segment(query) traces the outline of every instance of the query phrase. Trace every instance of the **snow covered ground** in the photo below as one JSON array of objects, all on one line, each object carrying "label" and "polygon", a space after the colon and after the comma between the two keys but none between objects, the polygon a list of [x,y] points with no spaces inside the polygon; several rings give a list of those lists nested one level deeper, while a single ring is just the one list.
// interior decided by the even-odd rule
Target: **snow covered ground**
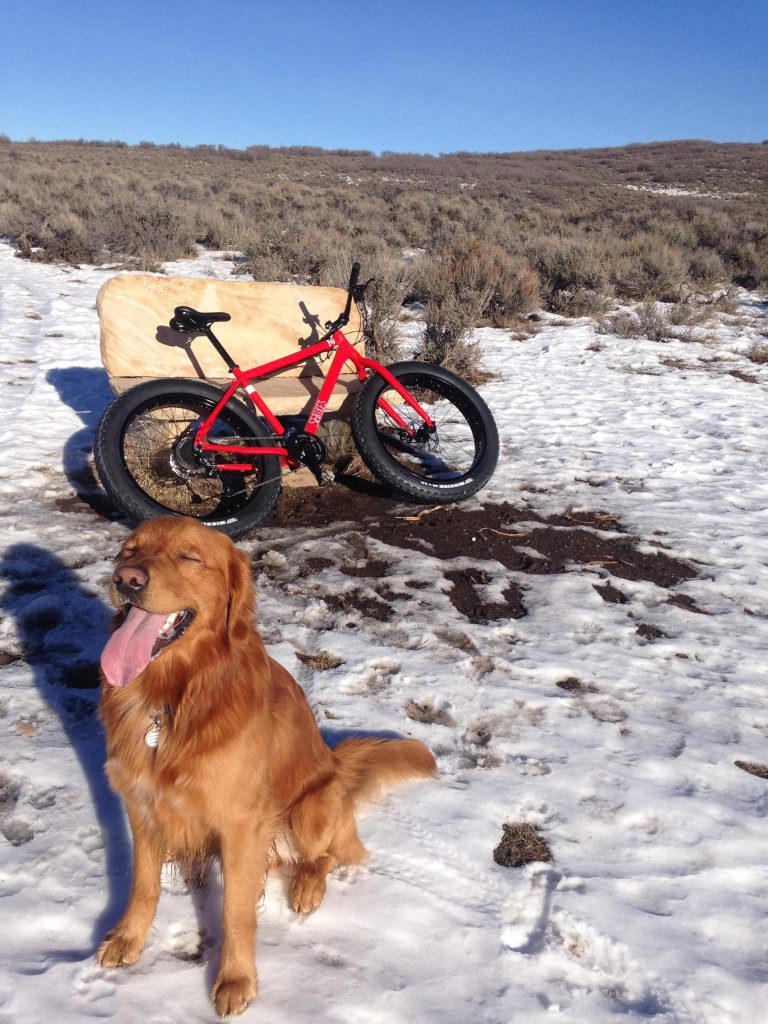
[{"label": "snow covered ground", "polygon": [[[503,451],[497,475],[470,507],[506,500],[539,516],[584,509],[610,514],[645,547],[690,562],[697,575],[671,589],[610,577],[609,565],[581,565],[564,574],[524,575],[489,565],[496,581],[510,576],[524,591],[528,617],[473,625],[454,608],[438,561],[362,537],[368,555],[385,560],[392,589],[415,577],[430,585],[387,622],[350,617],[322,599],[351,585],[339,570],[349,528],[263,530],[241,545],[257,557],[260,624],[271,652],[300,679],[326,725],[411,733],[437,754],[441,780],[395,792],[361,818],[361,833],[373,856],[365,868],[333,877],[325,903],[306,920],[289,912],[281,879],[271,878],[261,917],[257,956],[261,992],[243,1019],[337,1024],[602,1022],[654,1018],[664,1024],[731,1024],[758,1020],[768,1002],[766,947],[768,780],[739,769],[734,761],[768,763],[768,516],[766,387],[768,368],[744,357],[768,324],[768,308],[758,295],[741,294],[738,313],[697,341],[654,342],[596,335],[593,323],[545,321],[536,337],[514,342],[504,331],[478,331],[494,380],[482,389],[498,420]],[[95,1017],[163,1024],[214,1020],[208,997],[218,958],[220,883],[192,895],[169,869],[156,923],[139,964],[117,972],[96,967],[94,947],[125,901],[130,869],[129,842],[121,810],[104,783],[93,669],[105,636],[105,582],[125,525],[97,515],[74,494],[86,485],[92,430],[111,396],[100,364],[95,296],[108,270],[29,264],[0,243],[0,596],[0,920],[0,1023],[57,1019],[63,1024]],[[505,821],[537,825],[555,856],[552,862],[505,869],[492,860]],[[326,651],[340,663],[314,672],[296,656]],[[609,579],[627,600],[609,604],[593,587]],[[405,714],[409,700],[435,710],[421,722]],[[314,575],[295,570],[310,557],[332,560]],[[226,275],[229,265],[210,257],[204,270]],[[455,566],[484,564],[480,546]],[[657,628],[652,637],[637,634],[639,622]],[[199,263],[172,271],[201,274]]]}]

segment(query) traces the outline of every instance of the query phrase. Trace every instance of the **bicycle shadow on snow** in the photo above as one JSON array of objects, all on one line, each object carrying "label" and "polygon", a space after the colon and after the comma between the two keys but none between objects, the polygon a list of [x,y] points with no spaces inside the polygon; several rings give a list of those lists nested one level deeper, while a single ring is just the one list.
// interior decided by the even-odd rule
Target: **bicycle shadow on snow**
[{"label": "bicycle shadow on snow", "polygon": [[[0,609],[15,621],[25,661],[33,673],[34,682],[46,706],[57,719],[77,759],[104,845],[106,904],[93,924],[92,945],[86,949],[49,950],[50,959],[75,963],[91,956],[108,928],[113,925],[123,911],[130,882],[131,845],[121,803],[108,786],[104,769],[106,750],[103,730],[96,717],[98,694],[98,660],[107,635],[107,621],[113,611],[102,600],[79,581],[74,571],[51,552],[32,544],[22,543],[6,548],[0,566],[0,575],[10,582],[0,601]],[[41,795],[40,816],[44,819],[46,806],[53,806],[59,796],[56,787]],[[78,843],[77,835],[69,841]]]},{"label": "bicycle shadow on snow", "polygon": [[100,517],[115,518],[116,512],[98,483],[91,460],[95,432],[102,414],[115,397],[109,385],[108,376],[104,368],[90,367],[67,367],[50,370],[45,377],[56,390],[61,400],[77,413],[84,425],[64,442],[62,459],[64,473],[77,498],[86,504]]}]

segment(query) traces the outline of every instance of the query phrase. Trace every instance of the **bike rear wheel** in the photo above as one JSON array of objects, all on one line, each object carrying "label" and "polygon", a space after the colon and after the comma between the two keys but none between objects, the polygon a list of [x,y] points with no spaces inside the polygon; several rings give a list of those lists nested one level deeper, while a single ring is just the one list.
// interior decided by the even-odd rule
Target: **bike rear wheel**
[{"label": "bike rear wheel", "polygon": [[[140,520],[166,514],[193,517],[235,538],[256,527],[274,507],[281,489],[281,467],[279,456],[244,456],[226,453],[208,453],[202,458],[194,449],[194,436],[201,421],[208,417],[223,393],[215,387],[202,382],[160,379],[134,387],[117,398],[102,416],[94,440],[94,459],[101,483],[113,503],[131,519]],[[216,419],[208,435],[212,442],[237,446],[272,446],[276,443],[268,428],[243,404],[232,398]],[[247,471],[215,471],[216,464],[252,462],[254,469]]]},{"label": "bike rear wheel", "polygon": [[485,485],[495,470],[499,451],[498,432],[490,410],[477,392],[458,376],[443,368],[432,364],[410,361],[390,365],[387,369],[421,406],[434,422],[434,430],[428,431],[421,416],[377,373],[369,379],[358,394],[352,416],[352,433],[362,458],[370,470],[404,496],[418,501],[443,503],[469,497]]}]

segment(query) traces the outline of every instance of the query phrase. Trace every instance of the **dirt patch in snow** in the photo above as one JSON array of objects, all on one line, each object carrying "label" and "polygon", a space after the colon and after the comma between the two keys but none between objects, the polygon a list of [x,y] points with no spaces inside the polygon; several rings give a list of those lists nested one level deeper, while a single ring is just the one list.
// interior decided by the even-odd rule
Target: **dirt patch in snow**
[{"label": "dirt patch in snow", "polygon": [[[260,533],[268,541],[270,528],[340,526],[352,522],[358,532],[391,545],[444,561],[467,559],[472,565],[446,567],[444,576],[451,585],[449,596],[456,609],[473,623],[525,616],[524,591],[508,577],[509,572],[532,574],[556,574],[584,569],[599,572],[607,581],[595,588],[607,602],[624,603],[630,600],[610,580],[648,581],[666,589],[697,576],[696,568],[662,550],[660,543],[642,543],[627,532],[615,517],[602,512],[580,511],[545,518],[507,503],[491,504],[481,508],[458,505],[421,508],[393,501],[383,489],[368,483],[353,489],[338,483],[321,488],[285,489],[270,522]],[[379,591],[376,600],[358,590],[334,597],[340,607],[385,621],[391,616],[385,601],[388,595]],[[341,568],[348,576],[380,579],[387,574],[388,564],[380,554],[362,563]],[[691,600],[677,594],[669,599],[680,607],[700,611]],[[642,637],[652,640],[651,627],[644,627]],[[417,578],[406,585],[418,588]]]}]

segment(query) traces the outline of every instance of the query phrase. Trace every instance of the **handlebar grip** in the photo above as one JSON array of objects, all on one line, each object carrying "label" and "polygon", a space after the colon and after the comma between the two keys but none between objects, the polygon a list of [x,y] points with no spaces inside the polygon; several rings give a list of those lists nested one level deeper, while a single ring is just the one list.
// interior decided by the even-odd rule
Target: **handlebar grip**
[{"label": "handlebar grip", "polygon": [[343,316],[348,321],[350,313],[354,290],[356,288],[361,267],[359,262],[355,261],[352,265],[348,289],[348,294]]}]

